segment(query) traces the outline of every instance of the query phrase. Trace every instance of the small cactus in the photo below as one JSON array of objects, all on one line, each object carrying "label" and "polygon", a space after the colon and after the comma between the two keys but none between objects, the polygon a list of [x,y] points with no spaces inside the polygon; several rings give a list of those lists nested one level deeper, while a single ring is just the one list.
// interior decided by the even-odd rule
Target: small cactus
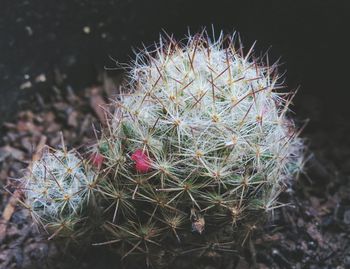
[{"label": "small cactus", "polygon": [[268,66],[251,56],[252,49],[244,56],[241,46],[237,48],[229,37],[211,41],[206,34],[191,36],[183,43],[162,39],[153,51],[145,50],[137,54],[135,62],[130,66],[128,86],[115,102],[116,113],[109,121],[109,127],[98,143],[98,148],[104,159],[104,180],[100,187],[110,216],[105,225],[111,242],[120,244],[118,249],[123,257],[137,253],[150,257],[164,251],[188,253],[202,244],[207,247],[213,242],[217,244],[236,244],[243,241],[259,220],[278,206],[277,196],[286,188],[296,172],[301,169],[303,146],[293,122],[286,116],[291,99],[288,94],[277,92],[282,86],[273,66]]},{"label": "small cactus", "polygon": [[93,187],[95,183],[96,177],[95,173],[90,170],[87,165],[74,151],[58,150],[53,150],[46,147],[40,159],[32,163],[26,176],[23,189],[26,197],[25,204],[29,209],[34,220],[51,235],[50,238],[57,236],[62,237],[74,237],[79,233],[78,228],[85,219],[86,209],[90,196],[93,195]]}]

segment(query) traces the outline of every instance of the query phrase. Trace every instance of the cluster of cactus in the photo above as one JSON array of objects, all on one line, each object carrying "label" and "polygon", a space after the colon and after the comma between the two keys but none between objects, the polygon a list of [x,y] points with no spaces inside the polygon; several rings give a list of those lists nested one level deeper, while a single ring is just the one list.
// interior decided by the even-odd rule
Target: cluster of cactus
[{"label": "cluster of cactus", "polygon": [[[94,157],[99,164],[97,169],[88,164],[81,166],[72,153],[48,153],[39,161],[33,164],[27,185],[27,202],[41,223],[45,224],[79,215],[92,191],[99,208],[103,208],[101,228],[106,237],[104,244],[113,244],[122,257],[139,254],[151,261],[155,257],[169,257],[196,251],[202,253],[208,250],[232,251],[268,213],[279,206],[277,199],[282,190],[287,188],[290,181],[302,167],[303,144],[292,120],[287,117],[291,94],[276,91],[283,88],[274,66],[269,66],[251,56],[252,49],[244,55],[242,46],[236,47],[232,37],[221,36],[212,42],[206,33],[190,36],[182,43],[164,39],[152,50],[144,50],[138,53],[128,72],[128,82],[113,104],[115,110],[94,149]],[[71,201],[67,202],[64,195],[71,197]]]}]

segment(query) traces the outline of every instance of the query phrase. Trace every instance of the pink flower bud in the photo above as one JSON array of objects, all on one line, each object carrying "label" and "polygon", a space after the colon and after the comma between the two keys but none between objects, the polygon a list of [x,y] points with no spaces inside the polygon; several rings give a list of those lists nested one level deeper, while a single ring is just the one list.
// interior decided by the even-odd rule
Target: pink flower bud
[{"label": "pink flower bud", "polygon": [[100,168],[102,165],[104,161],[104,157],[100,153],[96,152],[92,154],[90,158],[92,165],[98,168]]},{"label": "pink flower bud", "polygon": [[147,154],[140,149],[137,149],[131,156],[131,158],[134,162],[135,160],[135,168],[137,172],[141,173],[145,173],[149,172],[151,168],[150,161],[150,160]]}]

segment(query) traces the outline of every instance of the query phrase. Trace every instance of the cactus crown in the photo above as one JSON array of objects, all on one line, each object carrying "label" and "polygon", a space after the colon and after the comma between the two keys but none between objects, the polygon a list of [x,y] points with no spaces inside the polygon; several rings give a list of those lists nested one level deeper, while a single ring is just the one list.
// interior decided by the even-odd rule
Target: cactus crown
[{"label": "cactus crown", "polygon": [[178,248],[178,241],[182,244],[181,249],[191,248],[195,234],[201,234],[201,242],[208,242],[214,238],[219,242],[234,241],[233,233],[249,230],[264,212],[272,210],[276,205],[278,195],[300,167],[303,147],[293,123],[286,115],[290,101],[285,94],[277,92],[282,86],[274,69],[251,56],[252,49],[244,56],[241,47],[237,48],[230,37],[211,41],[205,33],[189,37],[182,43],[162,39],[153,52],[145,50],[137,54],[129,72],[129,83],[125,92],[115,103],[117,112],[110,118],[109,127],[98,143],[99,150],[106,160],[104,180],[100,188],[112,215],[105,226],[110,233],[112,242],[122,242],[122,254],[126,256],[135,252],[151,254],[150,248],[162,246],[172,250]]},{"label": "cactus crown", "polygon": [[74,230],[74,226],[83,219],[82,212],[89,196],[91,192],[91,187],[96,178],[95,174],[91,170],[87,168],[86,163],[73,151],[47,149],[44,150],[40,159],[33,162],[26,177],[25,186],[26,203],[31,212],[34,219],[40,224],[50,233],[54,235],[70,236]]}]

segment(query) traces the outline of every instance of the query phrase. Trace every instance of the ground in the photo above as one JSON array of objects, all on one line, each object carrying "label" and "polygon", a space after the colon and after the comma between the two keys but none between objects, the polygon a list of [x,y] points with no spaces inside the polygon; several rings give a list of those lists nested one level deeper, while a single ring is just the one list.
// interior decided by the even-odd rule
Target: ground
[{"label": "ground", "polygon": [[[170,268],[345,268],[350,268],[350,139],[348,135],[350,128],[350,122],[346,122],[346,115],[335,114],[331,116],[324,111],[322,101],[314,96],[305,96],[300,92],[297,118],[301,126],[306,118],[311,119],[301,135],[308,145],[307,161],[305,172],[295,181],[292,191],[284,194],[279,198],[288,205],[277,209],[271,219],[262,227],[258,227],[246,241],[242,251],[235,254],[214,255],[212,259],[204,259],[193,257],[180,259]],[[62,83],[58,72],[54,83],[45,84],[23,103],[11,122],[6,122],[3,127],[4,134],[0,142],[0,212],[2,212],[0,222],[0,268],[82,268],[86,269],[99,268],[120,268],[118,260],[113,254],[100,247],[91,247],[84,249],[74,246],[69,247],[47,240],[45,235],[39,233],[33,224],[27,211],[16,201],[22,195],[16,188],[25,168],[32,157],[42,145],[58,146],[61,142],[61,131],[67,145],[71,147],[87,147],[92,144],[95,136],[94,130],[100,128],[100,123],[104,116],[100,108],[118,91],[118,78],[107,78],[102,75],[98,86],[92,85],[82,90],[73,89]]]}]

